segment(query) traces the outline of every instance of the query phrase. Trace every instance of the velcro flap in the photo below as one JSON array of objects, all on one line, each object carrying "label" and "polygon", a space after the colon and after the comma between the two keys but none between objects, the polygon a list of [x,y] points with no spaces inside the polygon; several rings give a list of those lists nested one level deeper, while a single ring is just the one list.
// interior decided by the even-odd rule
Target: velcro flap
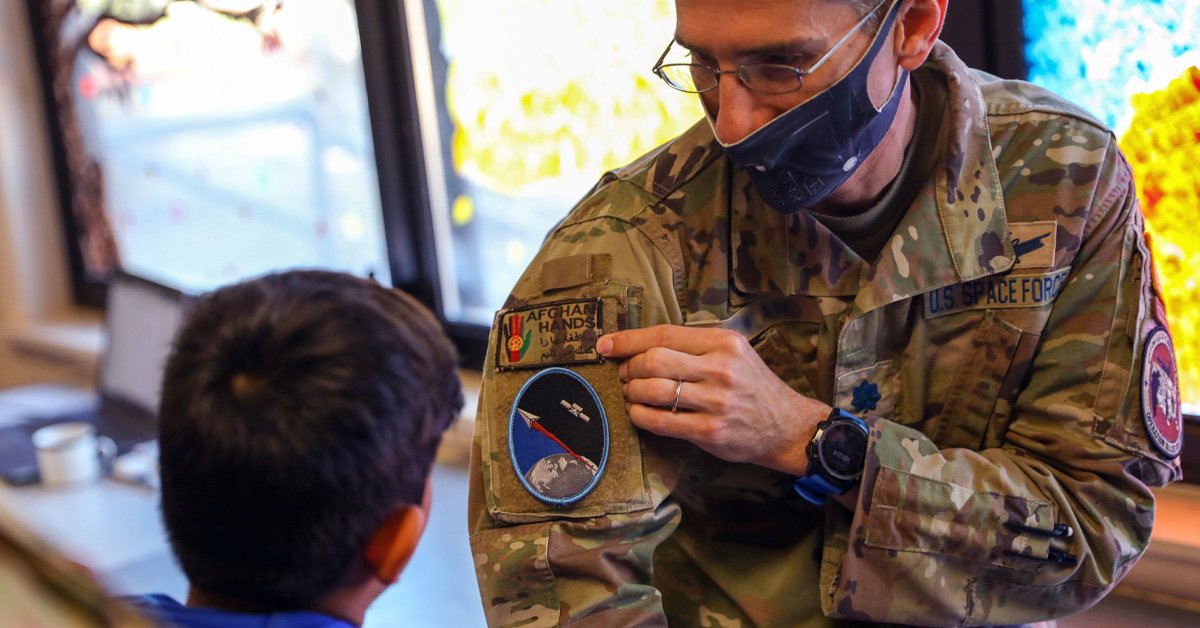
[{"label": "velcro flap", "polygon": [[611,254],[603,254],[583,254],[549,260],[542,265],[541,272],[541,285],[543,293],[550,291],[583,285],[590,283],[602,283],[610,279],[612,264]]}]

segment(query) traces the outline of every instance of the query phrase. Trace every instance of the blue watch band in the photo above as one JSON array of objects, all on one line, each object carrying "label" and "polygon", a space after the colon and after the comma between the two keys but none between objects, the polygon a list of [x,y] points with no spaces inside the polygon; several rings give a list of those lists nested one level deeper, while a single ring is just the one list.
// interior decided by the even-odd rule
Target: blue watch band
[{"label": "blue watch band", "polygon": [[838,414],[838,420],[849,420],[857,423],[865,432],[868,428],[866,422],[862,419],[854,415],[839,408],[834,408],[830,418],[833,419],[833,414]]},{"label": "blue watch band", "polygon": [[[836,484],[820,473],[814,472],[814,462],[811,457],[816,454],[816,436],[809,448],[810,460],[809,472],[806,476],[794,479],[794,490],[805,500],[815,505],[824,505],[829,495],[840,495],[845,493],[849,486]],[[829,417],[821,424],[824,427],[836,422],[849,421],[858,425],[864,432],[868,432],[867,423],[860,418],[838,408],[834,408]]]},{"label": "blue watch band", "polygon": [[798,478],[794,482],[794,489],[801,497],[813,504],[820,506],[825,504],[828,496],[843,494],[845,490],[834,485],[819,474]]}]

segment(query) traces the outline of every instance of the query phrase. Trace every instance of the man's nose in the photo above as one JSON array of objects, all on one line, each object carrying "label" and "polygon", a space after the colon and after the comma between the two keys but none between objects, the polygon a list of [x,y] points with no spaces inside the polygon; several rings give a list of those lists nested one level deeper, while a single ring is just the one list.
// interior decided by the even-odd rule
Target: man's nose
[{"label": "man's nose", "polygon": [[717,139],[727,145],[736,143],[744,139],[771,120],[772,116],[769,110],[761,106],[755,93],[745,86],[735,74],[726,74],[721,77],[718,87],[715,91],[718,104],[715,127]]}]

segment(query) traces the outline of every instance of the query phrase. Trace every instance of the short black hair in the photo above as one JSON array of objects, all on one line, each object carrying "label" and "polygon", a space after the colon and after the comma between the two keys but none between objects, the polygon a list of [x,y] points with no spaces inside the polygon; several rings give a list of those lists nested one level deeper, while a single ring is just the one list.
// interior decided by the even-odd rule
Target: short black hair
[{"label": "short black hair", "polygon": [[163,518],[173,550],[192,585],[208,593],[279,610],[305,608],[336,588],[373,534],[397,506],[421,502],[438,443],[463,404],[456,353],[434,316],[408,295],[353,276],[325,271],[293,271],[269,275],[220,289],[201,298],[178,333],[165,369],[160,408],[160,456]]}]

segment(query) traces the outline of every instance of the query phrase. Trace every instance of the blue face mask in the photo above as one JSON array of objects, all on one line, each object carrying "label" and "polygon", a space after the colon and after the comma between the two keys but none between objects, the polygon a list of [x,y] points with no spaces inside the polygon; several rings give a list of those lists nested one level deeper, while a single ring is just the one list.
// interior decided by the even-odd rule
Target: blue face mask
[{"label": "blue face mask", "polygon": [[909,72],[904,71],[894,87],[892,95],[881,109],[876,109],[869,96],[868,77],[871,65],[883,47],[902,1],[895,0],[868,52],[850,72],[834,85],[776,118],[741,141],[723,146],[732,161],[744,169],[766,203],[781,212],[790,214],[818,203],[845,182],[880,143],[894,121]]}]

